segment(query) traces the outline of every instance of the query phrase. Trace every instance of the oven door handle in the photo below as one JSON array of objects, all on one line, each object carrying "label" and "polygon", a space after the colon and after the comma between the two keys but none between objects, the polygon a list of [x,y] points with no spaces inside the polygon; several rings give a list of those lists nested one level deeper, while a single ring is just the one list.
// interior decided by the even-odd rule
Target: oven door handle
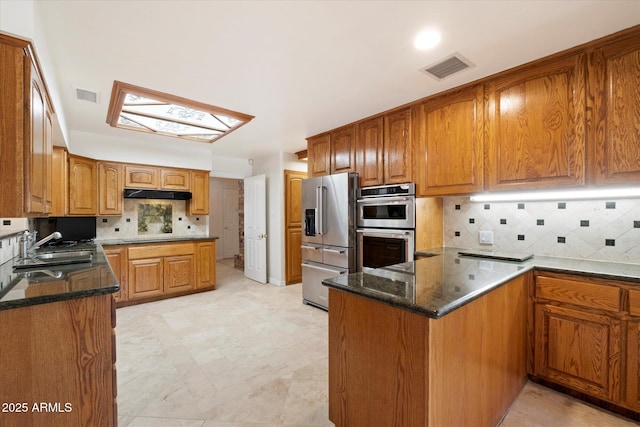
[{"label": "oven door handle", "polygon": [[378,230],[369,230],[361,229],[355,231],[360,234],[372,237],[379,237],[383,238],[394,237],[399,237],[410,236],[411,232],[407,231],[401,232],[396,231],[390,232],[381,232]]},{"label": "oven door handle", "polygon": [[380,197],[376,198],[372,198],[360,199],[356,202],[361,205],[378,204],[382,203],[387,204],[399,204],[412,201],[414,199],[410,197]]}]

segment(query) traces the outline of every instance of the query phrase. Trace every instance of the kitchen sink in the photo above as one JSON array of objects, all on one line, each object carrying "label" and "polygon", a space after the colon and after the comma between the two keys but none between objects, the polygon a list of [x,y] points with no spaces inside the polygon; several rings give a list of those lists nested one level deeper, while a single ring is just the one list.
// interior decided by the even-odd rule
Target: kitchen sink
[{"label": "kitchen sink", "polygon": [[89,250],[76,250],[74,251],[65,251],[45,252],[37,253],[28,258],[19,260],[14,266],[14,270],[34,269],[35,268],[41,269],[51,266],[85,263],[90,263],[93,258],[93,252]]},{"label": "kitchen sink", "polygon": [[64,251],[48,252],[38,253],[33,257],[40,260],[53,260],[65,258],[80,258],[89,257],[89,262],[92,258],[93,252],[89,250],[77,250],[73,251]]}]

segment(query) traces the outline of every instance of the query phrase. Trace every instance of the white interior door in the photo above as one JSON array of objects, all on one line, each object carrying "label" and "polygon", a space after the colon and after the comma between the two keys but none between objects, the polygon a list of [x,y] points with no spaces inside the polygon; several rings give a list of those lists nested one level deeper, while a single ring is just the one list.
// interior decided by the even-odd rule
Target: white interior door
[{"label": "white interior door", "polygon": [[238,189],[227,188],[223,188],[223,250],[223,258],[230,258],[239,253],[238,219],[238,201],[239,193]]},{"label": "white interior door", "polygon": [[247,278],[263,283],[267,282],[267,266],[266,203],[266,175],[258,175],[244,179],[244,204],[245,264],[244,272]]}]

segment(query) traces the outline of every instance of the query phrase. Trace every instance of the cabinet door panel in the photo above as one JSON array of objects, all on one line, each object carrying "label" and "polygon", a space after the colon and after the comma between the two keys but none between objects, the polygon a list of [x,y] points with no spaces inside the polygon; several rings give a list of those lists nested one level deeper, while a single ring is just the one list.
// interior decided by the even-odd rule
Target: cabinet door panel
[{"label": "cabinet door panel", "polygon": [[73,156],[69,156],[69,215],[82,215],[95,216],[97,212],[97,166],[95,160]]},{"label": "cabinet door panel", "polygon": [[157,189],[159,188],[159,172],[158,168],[146,166],[126,165],[125,168],[125,187]]},{"label": "cabinet door panel", "polygon": [[164,259],[164,287],[165,293],[169,293],[195,289],[196,280],[195,279],[195,259],[194,255],[184,255],[180,256],[168,257]]},{"label": "cabinet door panel", "polygon": [[592,158],[596,160],[591,165],[596,183],[601,184],[633,183],[637,184],[640,180],[640,117],[638,107],[640,100],[640,41],[637,35],[632,35],[595,51],[589,75],[590,93],[594,100],[594,128],[590,133],[595,139],[593,145],[595,152]]},{"label": "cabinet door panel", "polygon": [[98,176],[99,198],[98,215],[122,215],[123,211],[124,167],[120,164],[100,162],[98,165]]},{"label": "cabinet door panel", "polygon": [[626,382],[625,405],[630,408],[636,411],[640,411],[640,319],[637,320],[627,321],[627,339]]},{"label": "cabinet door panel", "polygon": [[124,247],[120,246],[115,246],[113,247],[104,247],[104,251],[110,266],[120,286],[120,289],[117,293],[113,294],[116,302],[127,301],[128,293],[126,281],[127,272],[126,251]]},{"label": "cabinet door panel", "polygon": [[549,187],[559,185],[570,186],[583,185],[585,181],[585,94],[586,62],[583,54],[531,67],[521,72],[490,82],[487,86],[488,101],[486,118],[488,127],[486,185],[488,190]]},{"label": "cabinet door panel", "polygon": [[209,215],[209,171],[191,171],[191,185],[192,199],[187,201],[187,215]]},{"label": "cabinet door panel", "polygon": [[329,133],[325,134],[308,139],[308,171],[309,177],[321,176],[330,174],[331,170],[331,138]]},{"label": "cabinet door panel", "polygon": [[535,304],[535,374],[562,385],[608,400],[620,399],[620,359],[621,325],[620,320],[607,316],[550,305]]},{"label": "cabinet door panel", "polygon": [[142,297],[163,295],[163,282],[164,278],[163,265],[163,258],[152,258],[150,259],[128,260],[128,285],[129,299],[142,298]]},{"label": "cabinet door panel", "polygon": [[356,143],[355,138],[355,126],[347,126],[336,130],[331,133],[331,174],[346,172],[355,172],[356,168],[355,165],[356,161],[355,156],[355,147]]},{"label": "cabinet door panel", "polygon": [[216,282],[216,262],[215,241],[209,242],[198,243],[197,248],[197,286],[198,288],[211,287],[215,286]]},{"label": "cabinet door panel", "polygon": [[359,183],[361,187],[381,185],[384,183],[384,167],[383,163],[384,153],[384,121],[382,117],[378,117],[358,124],[357,130],[356,149],[356,167],[359,174]]},{"label": "cabinet door panel", "polygon": [[432,100],[418,107],[413,121],[414,131],[414,158],[417,193],[422,196],[464,194],[482,190],[483,170],[483,149],[484,115],[483,86],[478,86],[463,92]]},{"label": "cabinet door panel", "polygon": [[190,188],[190,170],[170,169],[161,169],[161,188],[167,190],[175,190],[188,191]]},{"label": "cabinet door panel", "polygon": [[384,176],[385,184],[403,183],[412,181],[412,158],[411,154],[412,150],[411,137],[411,110],[407,108],[384,116]]},{"label": "cabinet door panel", "polygon": [[68,203],[68,157],[66,149],[59,147],[54,147],[52,155],[52,206],[50,215],[58,217],[67,215]]},{"label": "cabinet door panel", "polygon": [[298,283],[302,280],[302,259],[301,250],[302,238],[301,240],[302,233],[301,229],[287,229],[287,249],[286,253],[287,257],[286,263],[287,267],[287,284]]},{"label": "cabinet door panel", "polygon": [[27,213],[47,213],[46,188],[45,178],[47,170],[46,160],[47,149],[45,139],[45,117],[46,111],[45,96],[43,92],[43,86],[39,79],[35,66],[28,60],[25,65],[30,68],[31,81],[30,94],[30,120],[27,121],[29,132],[27,136],[26,157],[26,180],[25,207]]}]

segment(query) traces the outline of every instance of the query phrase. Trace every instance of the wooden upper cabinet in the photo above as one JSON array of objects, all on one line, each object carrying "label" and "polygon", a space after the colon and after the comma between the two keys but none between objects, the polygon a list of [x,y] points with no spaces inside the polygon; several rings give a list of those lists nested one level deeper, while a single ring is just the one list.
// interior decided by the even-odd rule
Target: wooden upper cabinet
[{"label": "wooden upper cabinet", "polygon": [[487,135],[486,145],[485,190],[525,189],[564,186],[579,186],[585,184],[585,108],[586,58],[583,53],[571,56],[561,57],[527,67],[491,81],[486,85],[487,97],[486,111]]},{"label": "wooden upper cabinet", "polygon": [[416,189],[418,196],[427,196],[465,194],[482,191],[483,169],[484,107],[483,86],[479,85],[459,92],[429,100],[428,102],[414,107],[413,128],[414,157]]},{"label": "wooden upper cabinet", "polygon": [[98,183],[97,174],[97,162],[92,159],[71,155],[69,155],[69,207],[68,211],[70,215],[79,215],[96,216],[98,211],[97,194]]},{"label": "wooden upper cabinet", "polygon": [[122,215],[123,211],[124,168],[124,165],[119,163],[99,162],[98,165],[98,215]]},{"label": "wooden upper cabinet", "polygon": [[330,132],[307,139],[308,149],[308,173],[309,177],[315,177],[331,174],[331,135]]},{"label": "wooden upper cabinet", "polygon": [[194,215],[209,215],[209,171],[202,171],[192,170],[190,179],[191,185],[192,198],[187,201],[187,215],[193,216]]},{"label": "wooden upper cabinet", "polygon": [[386,184],[403,183],[412,181],[412,152],[411,129],[411,109],[407,108],[385,115],[384,118],[384,183]]},{"label": "wooden upper cabinet", "polygon": [[356,148],[356,170],[359,175],[359,184],[361,187],[381,185],[384,183],[384,120],[381,116],[358,123],[357,127]]},{"label": "wooden upper cabinet", "polygon": [[190,188],[190,171],[182,169],[172,169],[163,168],[161,171],[161,183],[160,188],[164,190],[173,190],[188,191]]},{"label": "wooden upper cabinet", "polygon": [[594,51],[589,66],[589,100],[593,99],[593,128],[588,131],[593,140],[591,145],[594,149],[590,166],[593,181],[597,184],[640,184],[640,111],[640,99],[640,38],[636,32]]},{"label": "wooden upper cabinet", "polygon": [[356,159],[355,155],[356,145],[356,129],[355,125],[350,125],[335,130],[331,132],[331,139],[330,146],[331,158],[330,162],[331,166],[331,174],[356,171]]},{"label": "wooden upper cabinet", "polygon": [[25,214],[48,214],[51,207],[51,196],[47,192],[51,190],[52,156],[52,123],[43,82],[34,63],[30,60],[25,60],[25,75],[30,76],[30,95],[28,99],[30,113],[26,122],[27,136],[25,150],[25,180],[26,184],[25,199]]},{"label": "wooden upper cabinet", "polygon": [[160,173],[159,168],[150,166],[140,165],[125,165],[125,187],[135,188],[158,189],[160,184],[159,177]]},{"label": "wooden upper cabinet", "polygon": [[67,150],[61,147],[54,147],[52,157],[52,205],[50,215],[57,217],[66,216],[68,207],[67,205],[68,195],[68,154]]}]

